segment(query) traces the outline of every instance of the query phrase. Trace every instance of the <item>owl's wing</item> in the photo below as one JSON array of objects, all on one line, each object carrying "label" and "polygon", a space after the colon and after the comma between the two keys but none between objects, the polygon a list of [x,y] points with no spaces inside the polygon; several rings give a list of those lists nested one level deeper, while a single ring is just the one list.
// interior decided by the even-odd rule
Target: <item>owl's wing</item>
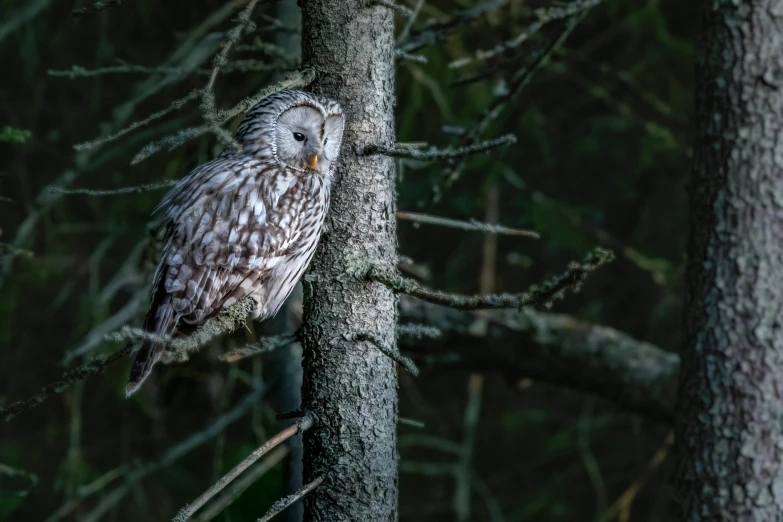
[{"label": "owl's wing", "polygon": [[175,187],[163,202],[167,220],[167,242],[159,270],[157,284],[170,296],[174,312],[184,321],[197,324],[223,307],[241,299],[276,266],[283,261],[286,252],[298,238],[298,218],[288,206],[279,204],[283,195],[295,184],[296,177],[269,163],[246,158],[232,159],[221,158],[198,169]]},{"label": "owl's wing", "polygon": [[[260,287],[273,269],[285,259],[286,251],[299,239],[298,218],[289,206],[281,204],[281,198],[295,184],[296,178],[274,165],[254,159],[222,157],[205,164],[181,180],[167,195],[157,210],[164,212],[165,244],[162,257],[154,278],[150,309],[145,322],[145,330],[161,335],[173,334],[181,322],[196,325]],[[162,354],[163,347],[154,343],[145,343],[137,354],[126,389],[129,394],[136,390]]]}]

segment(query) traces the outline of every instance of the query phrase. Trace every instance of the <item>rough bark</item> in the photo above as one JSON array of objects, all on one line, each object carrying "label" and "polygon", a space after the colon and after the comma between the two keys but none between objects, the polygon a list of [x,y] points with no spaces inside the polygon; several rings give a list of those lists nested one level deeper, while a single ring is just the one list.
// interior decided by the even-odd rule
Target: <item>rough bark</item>
[{"label": "rough bark", "polygon": [[305,499],[305,520],[376,522],[397,521],[397,452],[396,448],[397,380],[395,364],[369,342],[350,342],[345,339],[366,333],[394,347],[397,310],[395,295],[382,285],[361,279],[370,263],[394,271],[397,257],[396,246],[394,168],[392,160],[384,156],[358,157],[355,152],[357,145],[376,143],[393,146],[394,66],[393,18],[390,9],[358,0],[307,0],[302,2],[303,18],[302,52],[304,65],[316,68],[319,76],[310,87],[314,92],[339,100],[346,114],[347,122],[327,228],[305,282],[304,322],[302,336],[304,361],[303,408],[316,414],[318,422],[304,437],[304,479],[306,483],[324,474],[326,481]]},{"label": "rough bark", "polygon": [[657,421],[673,423],[676,391],[679,373],[679,356],[638,340],[614,329],[581,321],[570,316],[531,311],[524,313],[500,310],[480,313],[464,313],[403,296],[400,300],[400,320],[404,323],[427,324],[439,328],[442,334],[438,339],[400,338],[400,349],[413,358],[422,370],[436,371],[450,369],[501,373],[509,379],[532,378],[536,380],[596,394],[614,401],[623,407]]},{"label": "rough bark", "polygon": [[696,127],[693,174],[689,189],[691,201],[691,230],[687,276],[686,338],[677,415],[677,468],[674,493],[676,518],[681,521],[783,521],[783,332],[780,326],[783,303],[783,39],[783,6],[778,0],[703,0],[705,38],[696,70]]}]

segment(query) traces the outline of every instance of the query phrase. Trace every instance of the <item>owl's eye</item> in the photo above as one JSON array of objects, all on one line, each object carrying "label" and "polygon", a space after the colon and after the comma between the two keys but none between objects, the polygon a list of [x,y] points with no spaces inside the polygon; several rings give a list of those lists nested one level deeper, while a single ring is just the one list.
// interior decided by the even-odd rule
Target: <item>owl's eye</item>
[{"label": "owl's eye", "polygon": [[328,138],[325,138],[324,141],[324,145],[325,147],[328,141]]},{"label": "owl's eye", "polygon": [[305,140],[305,136],[301,133],[297,132],[294,132],[293,135],[294,139],[297,141],[301,142]]}]

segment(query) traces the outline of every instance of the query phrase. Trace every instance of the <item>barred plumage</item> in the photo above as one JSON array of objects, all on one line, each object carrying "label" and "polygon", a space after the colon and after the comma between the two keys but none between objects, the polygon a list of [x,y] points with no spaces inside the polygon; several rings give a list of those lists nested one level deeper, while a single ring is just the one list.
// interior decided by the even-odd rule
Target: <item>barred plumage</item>
[{"label": "barred plumage", "polygon": [[[160,335],[172,335],[199,324],[244,297],[251,296],[257,303],[253,318],[264,319],[275,314],[301,277],[314,253],[328,207],[332,172],[340,149],[344,120],[339,104],[304,92],[287,90],[266,98],[253,108],[237,130],[236,139],[244,147],[240,154],[230,147],[216,159],[197,168],[179,182],[166,196],[156,211],[164,211],[165,245],[153,284],[150,309],[145,322],[145,330]],[[146,341],[137,353],[126,389],[128,395],[136,391],[163,353],[163,345]]]}]

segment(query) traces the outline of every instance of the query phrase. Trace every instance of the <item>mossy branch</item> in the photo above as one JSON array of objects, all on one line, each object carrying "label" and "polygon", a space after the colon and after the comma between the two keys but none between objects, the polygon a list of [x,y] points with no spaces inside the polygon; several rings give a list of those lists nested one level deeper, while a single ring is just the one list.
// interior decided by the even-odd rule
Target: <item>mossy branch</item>
[{"label": "mossy branch", "polygon": [[612,252],[601,248],[595,248],[582,263],[572,262],[563,273],[539,285],[532,286],[525,292],[514,294],[466,295],[452,294],[426,288],[414,280],[403,277],[397,273],[373,267],[367,272],[367,278],[385,285],[396,292],[406,294],[428,302],[461,310],[469,310],[514,308],[521,309],[527,306],[539,306],[550,307],[555,300],[563,298],[567,290],[578,291],[581,285],[591,272],[612,260],[614,256]]},{"label": "mossy branch", "polygon": [[65,391],[78,382],[91,376],[102,374],[108,366],[128,356],[131,352],[131,346],[126,347],[110,355],[98,357],[91,361],[79,367],[65,372],[60,380],[41,389],[38,393],[26,400],[13,403],[4,408],[0,409],[0,421],[8,421],[21,412],[38,406],[51,396]]},{"label": "mossy branch", "polygon": [[460,158],[485,152],[496,148],[510,145],[516,143],[517,139],[515,135],[508,134],[497,138],[480,143],[475,144],[454,149],[437,149],[433,147],[429,150],[423,151],[408,147],[388,147],[383,145],[373,144],[365,145],[357,149],[357,155],[362,156],[367,156],[380,154],[391,157],[412,159],[421,161],[444,160]]},{"label": "mossy branch", "polygon": [[182,339],[175,339],[168,336],[157,335],[137,328],[124,327],[119,331],[106,335],[105,339],[109,341],[122,342],[122,341],[135,342],[146,340],[162,344],[177,360],[186,360],[189,353],[196,351],[217,337],[232,332],[245,325],[248,318],[256,307],[256,302],[250,297],[246,297],[221,312],[216,316],[208,320],[192,334]]},{"label": "mossy branch", "polygon": [[67,189],[56,187],[49,187],[48,190],[51,193],[55,193],[72,195],[106,196],[119,195],[140,193],[172,187],[177,184],[179,180],[169,180],[159,182],[135,186],[118,188],[119,189],[91,189],[87,188],[77,189]]}]

